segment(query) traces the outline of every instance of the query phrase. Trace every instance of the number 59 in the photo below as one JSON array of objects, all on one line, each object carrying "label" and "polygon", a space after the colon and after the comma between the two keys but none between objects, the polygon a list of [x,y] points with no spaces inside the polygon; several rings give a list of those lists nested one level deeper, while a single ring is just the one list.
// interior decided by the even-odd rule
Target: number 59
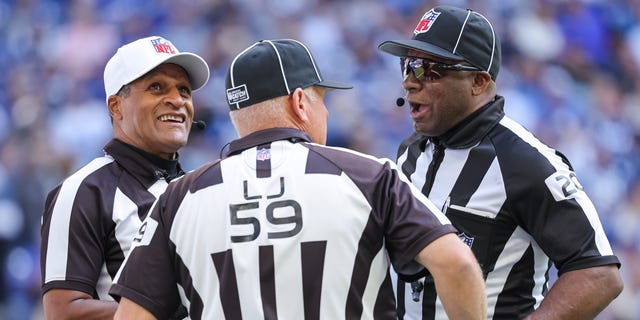
[{"label": "number 59", "polygon": [[[302,220],[301,207],[295,200],[282,200],[269,203],[266,209],[266,217],[268,222],[273,225],[279,225],[294,224],[289,231],[268,232],[267,237],[271,239],[293,237],[301,231],[303,224]],[[259,202],[249,202],[251,203],[235,204],[230,205],[230,220],[232,225],[251,225],[253,231],[251,234],[241,235],[235,235],[231,236],[231,242],[247,242],[257,239],[261,231],[260,221],[255,216],[243,217],[239,217],[239,212],[259,208]],[[288,216],[275,216],[274,211],[277,209],[290,207],[293,214]]]}]

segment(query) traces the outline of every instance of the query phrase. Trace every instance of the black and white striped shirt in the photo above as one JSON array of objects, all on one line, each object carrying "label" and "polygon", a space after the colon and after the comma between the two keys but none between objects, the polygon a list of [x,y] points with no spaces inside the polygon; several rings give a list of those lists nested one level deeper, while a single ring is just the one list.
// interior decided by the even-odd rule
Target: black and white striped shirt
[{"label": "black and white striped shirt", "polygon": [[418,252],[439,236],[456,231],[446,218],[397,169],[393,161],[371,157],[350,150],[313,144],[306,133],[293,129],[267,129],[232,142],[228,156],[219,162],[213,162],[189,173],[169,185],[165,194],[161,196],[143,225],[138,240],[116,278],[111,294],[128,298],[142,306],[159,318],[165,318],[180,300],[190,310],[190,319],[389,319],[395,317],[396,308],[389,272],[389,263],[411,275],[421,269],[414,259]]},{"label": "black and white striped shirt", "polygon": [[49,193],[46,201],[41,230],[41,259],[42,293],[55,288],[81,291],[89,294],[98,299],[112,299],[107,293],[112,280],[120,266],[142,222],[155,200],[166,188],[167,180],[183,173],[177,160],[165,160],[151,155],[117,140],[113,139],[104,148],[105,156],[96,158],[69,177]]},{"label": "black and white striped shirt", "polygon": [[[593,205],[580,184],[568,160],[559,152],[542,143],[523,127],[506,116],[503,111],[504,98],[497,96],[495,101],[482,108],[444,135],[436,138],[429,138],[416,134],[406,139],[399,148],[397,164],[414,184],[438,207],[443,211],[459,231],[459,237],[469,245],[480,263],[485,277],[488,306],[488,319],[520,319],[538,307],[547,291],[549,269],[554,263],[560,274],[573,270],[610,264],[620,264],[613,253]],[[432,279],[427,278],[413,284],[416,289],[425,286],[419,294],[419,301],[413,301],[411,285],[402,281],[397,282],[399,316],[405,319],[447,319],[442,306],[435,293]]]}]

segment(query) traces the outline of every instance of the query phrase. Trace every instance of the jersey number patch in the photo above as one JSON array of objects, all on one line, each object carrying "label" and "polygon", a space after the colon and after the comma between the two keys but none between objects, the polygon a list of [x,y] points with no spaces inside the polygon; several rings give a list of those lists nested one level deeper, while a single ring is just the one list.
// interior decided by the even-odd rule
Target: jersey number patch
[{"label": "jersey number patch", "polygon": [[[267,234],[268,239],[288,238],[297,235],[302,229],[303,224],[302,217],[302,209],[299,203],[294,200],[275,200],[284,194],[284,178],[280,177],[280,194],[270,195],[265,198],[272,201],[267,204],[265,212],[268,225],[266,228],[270,229]],[[238,204],[229,204],[231,226],[247,226],[251,231],[251,233],[234,235],[231,236],[231,241],[235,243],[252,241],[258,238],[261,232],[262,227],[260,221],[257,216],[263,215],[258,201],[254,201]],[[248,182],[244,180],[244,198],[248,200],[262,199],[262,196],[248,196]]]},{"label": "jersey number patch", "polygon": [[557,172],[549,176],[545,181],[546,185],[556,201],[560,201],[573,198],[577,195],[579,191],[583,190],[582,185],[578,181],[576,174],[573,172],[565,173],[561,172]]}]

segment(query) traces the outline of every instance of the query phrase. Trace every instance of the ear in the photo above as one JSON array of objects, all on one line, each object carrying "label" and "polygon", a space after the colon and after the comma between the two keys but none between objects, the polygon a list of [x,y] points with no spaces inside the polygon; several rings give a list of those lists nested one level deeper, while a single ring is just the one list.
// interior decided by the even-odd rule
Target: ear
[{"label": "ear", "polygon": [[121,120],[123,116],[122,117],[121,102],[121,97],[117,95],[113,95],[108,98],[107,103],[109,113],[112,119],[117,120]]},{"label": "ear", "polygon": [[290,103],[289,106],[289,111],[295,120],[304,123],[308,122],[310,118],[309,115],[309,110],[310,106],[308,100],[304,91],[300,88],[296,88],[289,98]]},{"label": "ear", "polygon": [[486,72],[475,72],[475,75],[473,79],[472,88],[472,95],[476,96],[484,93],[487,89],[492,80],[490,75]]}]

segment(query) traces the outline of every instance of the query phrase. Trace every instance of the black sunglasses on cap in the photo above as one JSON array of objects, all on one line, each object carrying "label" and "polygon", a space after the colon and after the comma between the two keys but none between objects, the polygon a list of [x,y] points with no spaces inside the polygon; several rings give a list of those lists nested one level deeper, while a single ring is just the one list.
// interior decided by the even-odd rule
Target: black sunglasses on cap
[{"label": "black sunglasses on cap", "polygon": [[400,59],[402,75],[404,80],[409,75],[409,71],[413,72],[414,75],[418,81],[428,80],[430,81],[437,80],[444,77],[444,71],[483,71],[483,70],[473,66],[458,64],[447,64],[428,60],[423,58],[409,57],[402,57]]}]

